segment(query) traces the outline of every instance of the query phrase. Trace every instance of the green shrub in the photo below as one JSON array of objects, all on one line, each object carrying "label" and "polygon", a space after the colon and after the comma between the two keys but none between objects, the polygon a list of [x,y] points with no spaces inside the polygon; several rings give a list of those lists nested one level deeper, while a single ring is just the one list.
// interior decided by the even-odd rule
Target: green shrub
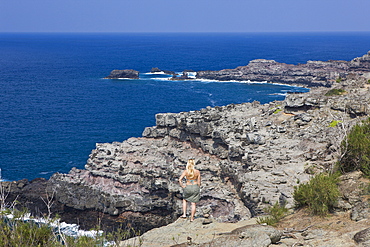
[{"label": "green shrub", "polygon": [[285,217],[288,212],[288,209],[284,206],[286,205],[281,206],[277,201],[273,206],[266,209],[266,211],[269,215],[270,216],[262,217],[258,218],[257,221],[258,224],[266,223],[268,225],[274,226],[284,217]]},{"label": "green shrub", "polygon": [[[36,246],[62,246],[61,244],[57,244],[55,240],[56,240],[50,227],[48,227],[45,225],[38,225],[33,222],[28,222],[13,220],[6,220],[2,219],[0,222],[0,246],[17,246],[21,247]],[[56,244],[51,244],[54,242]]]},{"label": "green shrub", "polygon": [[278,113],[283,110],[279,108],[275,110],[273,114],[277,114]]},{"label": "green shrub", "polygon": [[365,184],[360,185],[361,193],[361,195],[370,195],[370,185],[369,183],[365,183]]},{"label": "green shrub", "polygon": [[347,92],[343,89],[332,89],[328,91],[325,95],[326,96],[341,95],[342,95]]},{"label": "green shrub", "polygon": [[336,127],[338,124],[339,123],[343,121],[337,120],[333,120],[329,125],[329,127]]},{"label": "green shrub", "polygon": [[308,208],[313,214],[323,216],[327,215],[333,208],[334,203],[336,202],[340,193],[337,185],[338,179],[338,175],[329,175],[324,173],[320,173],[313,177],[308,183],[304,183],[294,187],[293,197],[296,203],[296,207],[303,207],[307,206]]},{"label": "green shrub", "polygon": [[94,237],[81,236],[77,238],[76,238],[69,236],[65,236],[65,244],[62,246],[81,247],[100,246],[104,246],[104,242],[106,242],[103,237],[98,237],[92,238]]},{"label": "green shrub", "polygon": [[357,170],[361,170],[366,176],[370,177],[370,117],[360,123],[355,125],[350,131],[343,141],[342,140],[341,147],[342,157],[339,161],[339,167],[342,172],[349,172]]},{"label": "green shrub", "polygon": [[[0,246],[9,247],[17,246],[18,247],[61,247],[65,246],[72,247],[81,247],[102,246],[109,242],[118,247],[121,241],[139,233],[131,227],[128,229],[119,229],[116,231],[108,233],[100,234],[94,237],[81,236],[77,237],[68,236],[57,231],[47,224],[38,223],[32,220],[26,221],[22,220],[27,212],[23,212],[15,210],[9,210],[0,212]],[[135,246],[142,246],[142,240],[140,237],[139,240]],[[6,214],[13,214],[14,218],[7,218]]]},{"label": "green shrub", "polygon": [[[106,234],[106,238],[109,242],[113,242],[115,245],[116,246],[120,246],[120,242],[134,236],[138,236],[140,235],[140,231],[136,231],[133,227],[129,226],[123,228],[122,225],[116,231],[112,232]],[[137,243],[134,243],[134,246],[141,246],[143,241],[141,237],[139,237]]]},{"label": "green shrub", "polygon": [[336,80],[337,83],[340,83],[343,79],[340,77],[339,76]]}]

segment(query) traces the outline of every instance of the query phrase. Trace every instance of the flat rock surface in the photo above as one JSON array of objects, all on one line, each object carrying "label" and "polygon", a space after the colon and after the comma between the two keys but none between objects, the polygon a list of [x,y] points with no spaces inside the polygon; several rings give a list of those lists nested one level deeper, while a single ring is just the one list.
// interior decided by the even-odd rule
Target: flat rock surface
[{"label": "flat rock surface", "polygon": [[[353,239],[356,233],[370,227],[370,220],[368,219],[357,222],[350,220],[349,212],[342,212],[331,215],[327,217],[312,216],[306,210],[301,210],[284,218],[276,228],[284,233],[279,243],[267,245],[273,247],[284,247],[297,246],[312,247],[317,246],[324,247],[351,247],[360,246]],[[121,246],[165,247],[174,246],[188,246],[190,236],[193,246],[210,246],[214,247],[229,246],[227,242],[219,243],[218,239],[228,239],[240,238],[238,235],[226,234],[221,233],[229,233],[237,229],[256,224],[256,218],[236,223],[220,223],[216,222],[206,225],[202,224],[203,219],[199,218],[192,222],[188,220],[179,219],[173,223],[163,227],[153,229],[139,237],[134,238],[121,242]]]},{"label": "flat rock surface", "polygon": [[[178,220],[166,226],[154,229],[143,234],[140,238],[142,242],[142,247],[158,247],[160,246],[167,247],[184,243],[188,243],[188,239],[190,236],[192,242],[196,244],[208,243],[216,238],[220,237],[222,233],[228,233],[238,228],[250,225],[256,224],[256,219],[245,220],[234,223],[227,223],[213,222],[207,225],[203,225],[204,218],[197,218],[192,222],[188,219],[183,219],[179,218]],[[122,242],[121,246],[138,246],[139,240],[139,236]]]}]

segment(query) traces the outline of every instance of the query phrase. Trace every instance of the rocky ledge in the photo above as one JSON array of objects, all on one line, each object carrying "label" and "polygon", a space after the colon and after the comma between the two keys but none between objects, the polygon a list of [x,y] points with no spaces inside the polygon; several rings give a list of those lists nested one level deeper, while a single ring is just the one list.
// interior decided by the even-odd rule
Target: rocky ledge
[{"label": "rocky ledge", "polygon": [[259,59],[250,61],[247,66],[241,66],[234,69],[225,69],[218,71],[201,71],[197,72],[197,79],[207,79],[223,81],[235,80],[238,81],[249,81],[281,83],[295,85],[310,87],[330,87],[338,80],[342,79],[353,73],[363,75],[370,72],[370,50],[366,55],[356,58],[351,61],[337,61],[333,60],[324,62],[322,61],[309,61],[305,64],[299,64],[297,65],[281,63],[271,60]]}]

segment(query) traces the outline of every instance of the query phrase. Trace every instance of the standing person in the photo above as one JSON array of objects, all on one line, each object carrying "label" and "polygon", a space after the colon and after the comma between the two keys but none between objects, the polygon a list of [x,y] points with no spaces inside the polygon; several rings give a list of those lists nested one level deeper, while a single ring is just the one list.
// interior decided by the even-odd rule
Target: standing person
[{"label": "standing person", "polygon": [[[191,213],[190,222],[194,221],[194,217],[196,210],[196,203],[199,202],[200,196],[200,192],[201,178],[200,171],[194,168],[195,164],[194,159],[189,159],[186,166],[186,170],[184,170],[179,179],[179,183],[180,185],[183,189],[183,214],[180,218],[185,218],[188,216],[186,215],[187,209],[187,201],[191,202]],[[182,180],[183,180],[184,176],[186,179],[186,183],[184,184]]]}]

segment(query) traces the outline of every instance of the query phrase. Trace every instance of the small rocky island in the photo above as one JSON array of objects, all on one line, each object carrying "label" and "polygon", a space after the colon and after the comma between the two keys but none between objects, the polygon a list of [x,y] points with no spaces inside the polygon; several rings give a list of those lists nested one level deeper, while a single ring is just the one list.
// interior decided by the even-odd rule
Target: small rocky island
[{"label": "small rocky island", "polygon": [[115,70],[111,71],[111,73],[106,77],[103,79],[139,79],[139,71],[134,70],[130,69],[126,69],[122,70]]},{"label": "small rocky island", "polygon": [[[207,224],[244,222],[263,214],[266,206],[279,202],[293,209],[294,203],[292,195],[295,186],[310,179],[315,172],[330,170],[336,162],[340,153],[340,143],[350,127],[369,116],[370,112],[370,53],[350,61],[309,62],[304,65],[289,65],[266,60],[253,60],[248,65],[231,70],[197,72],[197,78],[221,80],[255,80],[307,86],[312,88],[308,93],[288,94],[285,100],[262,104],[255,102],[207,108],[189,112],[156,114],[156,126],[145,128],[141,138],[131,138],[123,142],[98,143],[90,155],[84,169],[73,168],[68,174],[55,173],[49,180],[21,181],[6,184],[12,190],[9,200],[20,194],[19,200],[34,211],[43,211],[46,207],[35,209],[36,201],[40,202],[40,195],[52,194],[55,202],[52,208],[67,220],[90,227],[100,212],[104,225],[113,227],[119,223],[129,224],[143,232],[172,223],[176,225],[181,211],[181,190],[177,180],[189,157],[196,159],[196,166],[202,173],[202,190],[196,216],[201,230],[203,216],[207,215]],[[366,201],[353,184],[360,181],[360,174],[342,177],[343,193],[336,206],[338,212],[352,212]],[[347,240],[322,229],[309,233],[313,236],[301,242],[309,244],[321,236],[323,243],[337,240],[333,246],[355,246],[354,239]],[[251,227],[242,226],[244,230],[235,231],[235,241],[241,241],[241,234]],[[278,240],[270,234],[265,247],[280,241],[281,233]],[[340,89],[343,94],[327,94],[332,89]],[[369,222],[356,228],[363,229],[370,227]],[[275,232],[269,228],[263,228],[264,232]],[[159,235],[177,235],[163,232]],[[347,245],[337,244],[343,240]],[[363,219],[370,219],[368,213]],[[131,71],[132,76],[138,73]]]}]

